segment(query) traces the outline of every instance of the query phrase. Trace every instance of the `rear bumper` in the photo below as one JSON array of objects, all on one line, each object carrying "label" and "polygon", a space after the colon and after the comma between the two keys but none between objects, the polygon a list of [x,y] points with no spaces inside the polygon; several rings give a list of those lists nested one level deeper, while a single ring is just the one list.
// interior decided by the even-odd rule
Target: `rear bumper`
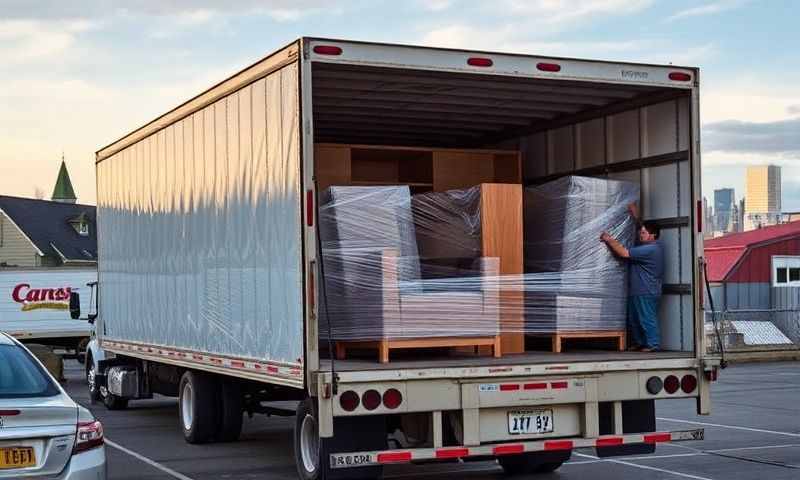
[{"label": "rear bumper", "polygon": [[558,451],[566,451],[578,448],[592,448],[615,447],[625,445],[641,445],[694,440],[704,440],[704,429],[603,436],[595,438],[567,438],[538,441],[506,443],[468,447],[464,446],[436,448],[354,452],[329,455],[331,468],[347,468],[401,463],[424,462],[438,460],[466,459],[472,457],[493,457],[537,452]]},{"label": "rear bumper", "polygon": [[106,460],[105,445],[101,447],[77,454],[72,456],[69,463],[63,472],[59,476],[55,477],[58,480],[105,480],[107,471]]}]

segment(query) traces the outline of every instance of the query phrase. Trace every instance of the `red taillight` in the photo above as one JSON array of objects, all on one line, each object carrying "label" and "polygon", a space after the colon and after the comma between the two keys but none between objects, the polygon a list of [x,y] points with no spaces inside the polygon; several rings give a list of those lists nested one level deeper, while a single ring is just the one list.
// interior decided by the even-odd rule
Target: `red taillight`
[{"label": "red taillight", "polygon": [[697,378],[693,375],[684,375],[681,380],[680,385],[683,392],[688,394],[693,392],[697,387]]},{"label": "red taillight", "polygon": [[313,227],[314,223],[314,195],[313,190],[307,190],[306,207],[306,218],[308,227]]},{"label": "red taillight", "polygon": [[392,410],[398,408],[402,402],[403,398],[401,392],[393,388],[389,388],[383,395],[383,405],[388,409]]},{"label": "red taillight", "polygon": [[20,414],[20,410],[0,410],[0,416],[15,416]]},{"label": "red taillight", "polygon": [[76,441],[73,450],[73,454],[80,453],[103,445],[104,441],[103,430],[102,424],[97,420],[89,422],[82,422],[78,423],[77,428]]},{"label": "red taillight", "polygon": [[374,410],[380,406],[381,402],[381,396],[378,391],[374,390],[367,390],[362,396],[362,403],[365,409],[370,410]]},{"label": "red taillight", "polygon": [[489,67],[493,66],[493,62],[491,59],[487,58],[476,57],[472,57],[467,60],[467,64],[471,66],[480,67]]},{"label": "red taillight", "polygon": [[675,81],[683,81],[681,82],[690,81],[691,79],[691,75],[687,73],[683,72],[671,72],[668,76],[669,79]]},{"label": "red taillight", "polygon": [[501,384],[500,387],[500,391],[515,391],[520,390],[520,385],[518,384]]},{"label": "red taillight", "polygon": [[348,412],[352,412],[358,407],[360,403],[360,399],[357,393],[353,391],[346,391],[340,395],[340,405],[342,409]]},{"label": "red taillight", "polygon": [[558,72],[561,70],[561,66],[559,64],[551,63],[539,62],[536,66],[538,70],[548,72]]},{"label": "red taillight", "polygon": [[664,383],[664,390],[669,394],[673,394],[678,390],[680,386],[680,381],[675,375],[670,375],[665,378]]},{"label": "red taillight", "polygon": [[340,47],[334,46],[318,45],[313,48],[313,52],[317,54],[324,55],[339,55],[342,53],[342,49]]}]

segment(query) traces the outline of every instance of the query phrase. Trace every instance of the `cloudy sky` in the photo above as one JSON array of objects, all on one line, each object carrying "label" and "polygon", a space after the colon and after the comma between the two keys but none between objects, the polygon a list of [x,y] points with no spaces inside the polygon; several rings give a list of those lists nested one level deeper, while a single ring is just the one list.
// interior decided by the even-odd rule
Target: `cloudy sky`
[{"label": "cloudy sky", "polygon": [[722,0],[694,1],[616,0],[497,0],[486,2],[449,0],[373,1],[271,0],[83,0],[75,3],[61,0],[0,0],[0,193],[33,197],[37,189],[49,197],[63,150],[80,202],[95,203],[93,151],[301,35],[617,60],[696,65],[701,67],[704,181],[704,194],[723,186],[734,186],[738,200],[744,192],[743,173],[746,164],[774,163],[783,166],[784,210],[800,210],[800,34],[797,25],[798,5],[790,0]]}]

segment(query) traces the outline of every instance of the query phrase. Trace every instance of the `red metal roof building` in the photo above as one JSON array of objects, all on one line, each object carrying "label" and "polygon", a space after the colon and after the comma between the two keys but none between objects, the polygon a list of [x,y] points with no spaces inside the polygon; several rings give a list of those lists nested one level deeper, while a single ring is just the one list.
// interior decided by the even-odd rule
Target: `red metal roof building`
[{"label": "red metal roof building", "polygon": [[704,241],[704,251],[706,260],[708,264],[708,273],[709,281],[716,283],[770,283],[772,278],[771,265],[772,256],[783,255],[795,256],[800,255],[800,221],[796,221],[745,232],[732,234]]}]

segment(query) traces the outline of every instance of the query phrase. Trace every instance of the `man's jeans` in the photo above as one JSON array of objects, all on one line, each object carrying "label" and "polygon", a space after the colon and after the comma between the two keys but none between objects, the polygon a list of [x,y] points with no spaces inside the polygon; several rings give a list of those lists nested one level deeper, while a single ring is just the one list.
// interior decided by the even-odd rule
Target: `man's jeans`
[{"label": "man's jeans", "polygon": [[638,295],[636,296],[630,296],[628,300],[628,329],[631,335],[633,344],[653,349],[660,349],[660,329],[658,319],[658,312],[660,296],[656,295]]}]

